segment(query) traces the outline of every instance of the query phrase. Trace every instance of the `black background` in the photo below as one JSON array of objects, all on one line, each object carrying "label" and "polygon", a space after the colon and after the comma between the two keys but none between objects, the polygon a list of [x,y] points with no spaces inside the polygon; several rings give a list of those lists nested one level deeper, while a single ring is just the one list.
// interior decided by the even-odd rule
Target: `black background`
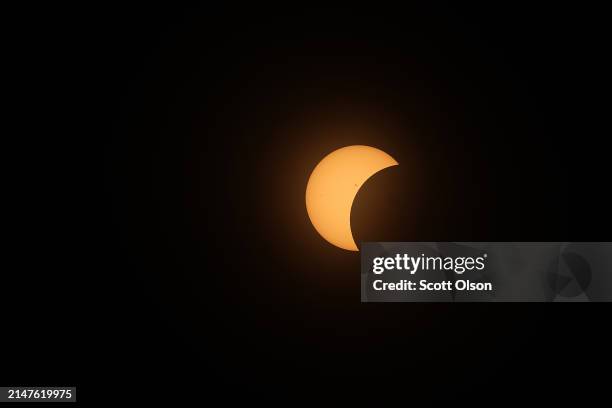
[{"label": "black background", "polygon": [[[610,365],[609,306],[601,304],[361,304],[359,300],[359,255],[335,248],[320,238],[308,220],[304,204],[305,183],[316,163],[330,151],[353,143],[380,147],[401,163],[370,178],[355,200],[351,221],[356,241],[609,241],[606,146],[599,120],[603,112],[603,30],[592,11],[498,7],[376,10],[324,9],[276,10],[259,8],[232,12],[201,7],[188,9],[146,8],[96,10],[80,15],[79,28],[65,34],[72,39],[84,33],[73,53],[87,61],[76,75],[85,121],[53,161],[67,177],[39,194],[49,198],[23,237],[20,275],[7,281],[5,299],[16,329],[4,333],[8,351],[4,373],[9,384],[78,385],[80,401],[114,398],[235,403],[375,405],[388,402],[484,399],[488,401],[587,399],[604,395],[605,372]],[[103,160],[101,180],[86,171],[101,155]]]}]

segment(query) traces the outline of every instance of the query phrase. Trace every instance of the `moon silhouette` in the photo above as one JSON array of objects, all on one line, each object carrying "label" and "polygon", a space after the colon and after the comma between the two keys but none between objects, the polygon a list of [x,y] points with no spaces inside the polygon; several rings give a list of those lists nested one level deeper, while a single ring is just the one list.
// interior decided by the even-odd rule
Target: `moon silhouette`
[{"label": "moon silhouette", "polygon": [[351,210],[354,199],[362,185],[372,176],[385,168],[399,164],[395,159],[383,151],[370,146],[354,145],[338,149],[324,157],[315,168],[309,178],[306,190],[306,207],[308,215],[314,227],[321,236],[330,243],[340,248],[353,251],[359,250],[353,238],[350,221]]}]

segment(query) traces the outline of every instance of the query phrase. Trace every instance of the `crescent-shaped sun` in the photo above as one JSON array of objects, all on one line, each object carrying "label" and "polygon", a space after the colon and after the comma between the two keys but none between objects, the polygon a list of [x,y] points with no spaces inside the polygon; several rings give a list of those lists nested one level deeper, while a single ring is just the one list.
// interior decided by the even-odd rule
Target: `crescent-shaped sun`
[{"label": "crescent-shaped sun", "polygon": [[399,165],[395,159],[383,151],[370,146],[354,145],[341,148],[332,152],[322,159],[315,168],[309,178],[306,190],[306,207],[308,215],[317,232],[326,240],[336,246],[347,250],[359,251],[353,237],[350,222],[352,204],[357,193],[366,180],[378,172],[388,167]]}]

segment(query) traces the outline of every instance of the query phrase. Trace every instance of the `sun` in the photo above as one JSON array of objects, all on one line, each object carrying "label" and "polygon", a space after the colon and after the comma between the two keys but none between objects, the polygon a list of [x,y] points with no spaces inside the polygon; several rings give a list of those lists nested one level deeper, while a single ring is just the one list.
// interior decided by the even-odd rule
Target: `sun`
[{"label": "sun", "polygon": [[384,169],[399,164],[395,159],[383,151],[373,147],[362,145],[354,145],[341,148],[332,152],[323,158],[314,169],[308,181],[306,192],[306,207],[308,215],[317,232],[327,241],[340,248],[353,251],[359,251],[353,237],[350,222],[351,210],[354,199],[362,185],[373,175]]}]

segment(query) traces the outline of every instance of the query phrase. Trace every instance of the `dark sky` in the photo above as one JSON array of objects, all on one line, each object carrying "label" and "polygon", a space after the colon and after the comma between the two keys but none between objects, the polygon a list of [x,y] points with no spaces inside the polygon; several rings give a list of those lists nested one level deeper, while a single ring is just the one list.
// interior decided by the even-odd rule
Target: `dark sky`
[{"label": "dark sky", "polygon": [[210,15],[205,9],[138,19],[144,29],[127,17],[123,27],[133,36],[121,44],[122,59],[113,60],[122,85],[116,94],[121,109],[107,146],[107,185],[116,240],[124,252],[107,266],[110,275],[122,282],[121,294],[138,323],[127,320],[125,350],[130,350],[129,368],[155,383],[208,383],[212,392],[231,398],[286,400],[377,400],[381,390],[391,393],[384,398],[401,400],[403,394],[441,398],[478,392],[501,396],[520,372],[528,389],[548,393],[548,385],[564,381],[558,375],[580,369],[582,361],[563,357],[566,344],[576,342],[582,359],[594,358],[600,339],[589,339],[594,348],[584,348],[578,324],[584,309],[555,310],[538,305],[383,305],[359,303],[358,255],[336,249],[320,239],[308,221],[303,203],[307,177],[320,158],[334,149],[351,144],[373,145],[391,153],[402,165],[377,175],[363,187],[356,200],[352,222],[357,240],[481,240],[590,240],[606,234],[583,220],[597,217],[597,205],[587,214],[579,190],[590,185],[574,183],[583,143],[597,143],[586,134],[589,48],[568,22],[527,10],[406,10],[390,15],[319,12],[280,16],[266,12]]},{"label": "dark sky", "polygon": [[[99,96],[98,119],[89,125],[103,131],[92,150],[103,154],[103,181],[97,185],[96,209],[77,220],[95,230],[79,260],[66,266],[66,274],[96,276],[81,292],[94,309],[91,315],[67,300],[58,310],[74,313],[78,327],[56,338],[57,347],[77,350],[62,369],[62,375],[84,389],[83,395],[94,399],[99,385],[123,387],[118,393],[129,400],[175,398],[204,402],[222,398],[228,403],[266,401],[276,404],[331,403],[462,399],[479,396],[493,402],[533,392],[546,400],[558,398],[558,388],[581,393],[604,384],[594,373],[594,361],[609,362],[609,338],[602,333],[603,305],[473,304],[361,304],[359,300],[359,255],[330,246],[319,237],[307,218],[303,197],[308,176],[319,160],[334,149],[351,144],[373,145],[393,155],[401,164],[376,175],[359,191],[351,217],[356,241],[559,241],[608,240],[605,145],[597,119],[603,112],[600,92],[601,28],[588,13],[569,10],[500,7],[379,10],[245,10],[241,12],[203,8],[186,9],[106,9],[91,17],[96,37],[86,44],[96,70],[84,88]],[[127,390],[129,386],[139,387],[140,397]]]}]

